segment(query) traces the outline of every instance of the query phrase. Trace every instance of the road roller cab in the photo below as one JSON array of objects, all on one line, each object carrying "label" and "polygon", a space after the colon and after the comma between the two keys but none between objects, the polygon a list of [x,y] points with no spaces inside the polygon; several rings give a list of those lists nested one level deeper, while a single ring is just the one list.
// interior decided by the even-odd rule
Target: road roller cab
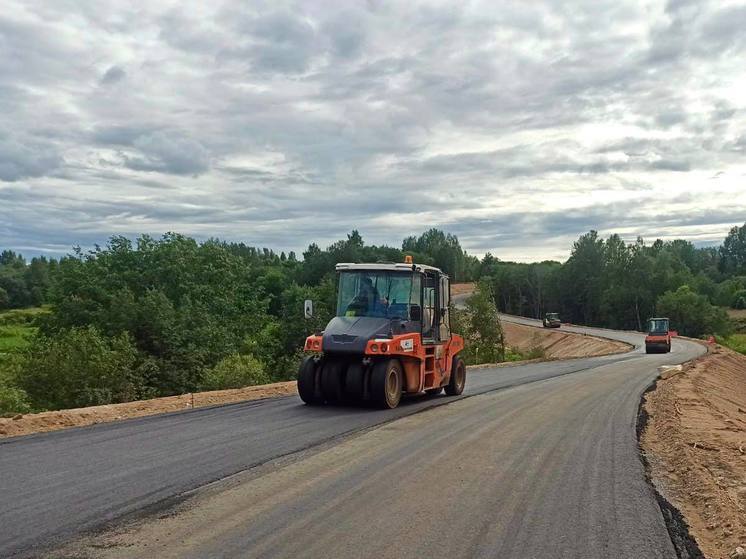
[{"label": "road roller cab", "polygon": [[370,402],[385,408],[397,407],[403,393],[413,394],[423,392],[433,395],[446,391],[450,395],[461,394],[465,383],[465,366],[457,355],[465,346],[462,337],[452,333],[450,326],[450,284],[448,276],[438,269],[430,266],[414,264],[408,256],[406,263],[384,263],[364,264],[342,263],[336,266],[338,277],[337,312],[323,332],[309,336],[304,344],[307,355],[301,364],[298,376],[298,391],[303,401],[311,405],[348,401]]}]

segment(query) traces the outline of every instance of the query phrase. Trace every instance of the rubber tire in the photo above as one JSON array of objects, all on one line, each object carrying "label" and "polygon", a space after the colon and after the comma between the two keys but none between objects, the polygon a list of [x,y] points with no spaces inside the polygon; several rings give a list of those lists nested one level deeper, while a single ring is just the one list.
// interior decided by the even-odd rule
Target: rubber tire
[{"label": "rubber tire", "polygon": [[306,356],[301,363],[299,370],[297,384],[298,392],[301,399],[308,405],[318,405],[323,403],[317,381],[317,374],[319,367],[315,358],[311,356]]},{"label": "rubber tire", "polygon": [[321,370],[321,392],[324,399],[328,402],[339,402],[342,398],[342,376],[344,364],[338,361],[330,361],[325,362]]},{"label": "rubber tire", "polygon": [[392,359],[379,361],[374,365],[370,381],[370,386],[371,400],[378,406],[384,409],[392,409],[397,407],[401,399],[403,382],[403,376],[401,366],[397,360]]},{"label": "rubber tire", "polygon": [[425,391],[427,395],[432,396],[436,396],[441,394],[443,390],[443,387],[438,387],[436,388],[428,389]]},{"label": "rubber tire", "polygon": [[348,366],[345,381],[345,387],[344,391],[350,398],[363,400],[364,394],[364,386],[365,370],[362,363],[354,362]]},{"label": "rubber tire", "polygon": [[445,388],[446,394],[450,396],[461,395],[464,389],[466,381],[466,369],[464,363],[458,356],[454,356],[452,363],[451,374],[448,385]]}]

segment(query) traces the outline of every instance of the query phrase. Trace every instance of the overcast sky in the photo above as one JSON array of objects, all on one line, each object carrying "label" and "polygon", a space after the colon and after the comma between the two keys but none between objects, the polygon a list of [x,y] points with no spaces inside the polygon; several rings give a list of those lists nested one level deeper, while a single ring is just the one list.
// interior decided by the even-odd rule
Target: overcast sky
[{"label": "overcast sky", "polygon": [[3,0],[0,12],[0,248],[60,255],[76,244],[88,247],[115,234],[182,232],[202,239],[214,236],[282,250],[301,250],[313,241],[325,246],[357,228],[367,242],[399,244],[403,237],[436,226],[457,234],[467,251],[523,261],[566,257],[573,239],[590,229],[648,239],[682,237],[698,243],[720,242],[731,226],[746,222],[746,2],[600,0],[461,3],[369,2],[137,2],[109,0]]}]

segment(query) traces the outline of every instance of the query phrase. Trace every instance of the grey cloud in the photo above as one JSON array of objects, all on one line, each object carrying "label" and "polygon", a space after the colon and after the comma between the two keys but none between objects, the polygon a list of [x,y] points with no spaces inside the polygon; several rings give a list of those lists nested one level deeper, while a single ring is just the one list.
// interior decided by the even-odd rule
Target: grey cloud
[{"label": "grey cloud", "polygon": [[91,132],[90,137],[95,144],[120,148],[131,148],[132,153],[125,152],[123,158],[124,166],[133,170],[144,171],[154,171],[179,175],[199,175],[209,170],[211,163],[209,152],[201,143],[179,132],[154,129],[146,125],[115,125],[96,128]]},{"label": "grey cloud", "polygon": [[654,161],[649,164],[651,169],[658,170],[664,170],[682,172],[689,171],[691,167],[688,161],[679,161],[662,159],[660,160]]},{"label": "grey cloud", "polygon": [[101,78],[100,83],[103,85],[108,85],[116,83],[122,81],[126,77],[126,73],[124,69],[115,65],[108,68]]},{"label": "grey cloud", "polygon": [[[683,226],[695,226],[732,224],[743,222],[743,208],[715,211],[698,211],[683,219],[680,213],[673,208],[667,213],[644,213],[636,202],[603,205],[582,210],[566,210],[523,212],[508,212],[490,219],[475,220],[470,222],[440,224],[458,235],[463,244],[479,252],[491,251],[498,257],[502,249],[510,249],[511,245],[517,242],[530,246],[546,242],[546,239],[559,239],[568,244],[582,234],[594,229],[606,234],[632,226],[639,228],[640,234],[649,242],[658,237],[670,237],[675,230]],[[639,234],[625,235],[626,241],[633,241]],[[723,238],[706,241],[712,243]]]},{"label": "grey cloud", "polygon": [[218,56],[224,58],[246,60],[253,71],[276,73],[300,73],[307,70],[311,60],[319,53],[316,30],[301,13],[285,10],[272,11],[267,13],[248,13],[245,8],[227,10],[225,17],[226,23],[235,29],[238,42],[224,47]]},{"label": "grey cloud", "polygon": [[322,27],[323,32],[331,43],[331,50],[337,56],[343,59],[350,59],[356,57],[361,54],[366,36],[366,25],[365,16],[358,12],[348,8],[342,11],[335,17],[331,18],[324,23]]},{"label": "grey cloud", "polygon": [[145,126],[125,126],[115,125],[113,126],[104,126],[96,128],[91,135],[91,140],[97,144],[121,146],[130,146],[140,137],[153,132],[152,128]]},{"label": "grey cloud", "polygon": [[157,131],[152,133],[139,136],[132,142],[132,146],[139,151],[138,155],[125,157],[125,166],[133,170],[146,171],[156,171],[180,175],[198,175],[208,171],[210,164],[209,153],[200,143],[192,139],[175,134]]},{"label": "grey cloud", "polygon": [[675,125],[683,123],[686,121],[687,117],[686,113],[682,111],[667,111],[659,113],[656,117],[656,122],[661,126],[667,128]]},{"label": "grey cloud", "polygon": [[0,132],[0,181],[12,182],[27,178],[38,177],[50,174],[62,165],[63,159],[55,147],[31,140],[27,141]]}]

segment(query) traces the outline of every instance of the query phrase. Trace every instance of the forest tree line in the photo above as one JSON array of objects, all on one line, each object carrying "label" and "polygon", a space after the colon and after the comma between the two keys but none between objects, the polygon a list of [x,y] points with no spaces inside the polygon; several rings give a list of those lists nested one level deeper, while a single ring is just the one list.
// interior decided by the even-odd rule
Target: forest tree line
[{"label": "forest tree line", "polygon": [[[684,240],[625,243],[617,234],[603,240],[593,231],[578,238],[567,261],[526,264],[503,262],[489,254],[480,260],[464,251],[456,237],[436,229],[405,239],[400,247],[366,245],[357,231],[324,249],[312,243],[301,257],[219,240],[198,241],[175,233],[158,239],[114,237],[103,247],[86,252],[79,249],[60,259],[35,258],[28,262],[9,250],[0,254],[0,310],[45,305],[49,311],[33,315],[36,332],[24,350],[0,355],[0,413],[84,406],[262,383],[293,378],[305,336],[314,329],[322,329],[335,310],[334,266],[339,262],[401,262],[408,253],[417,262],[441,267],[455,282],[481,281],[486,312],[495,306],[503,312],[538,318],[546,312],[560,312],[564,321],[625,329],[642,329],[650,315],[670,315],[674,327],[689,335],[725,333],[732,327],[722,307],[746,307],[746,225],[732,230],[720,248],[698,248]],[[315,317],[310,321],[303,319],[303,300],[315,301]]]},{"label": "forest tree line", "polygon": [[672,319],[672,327],[687,335],[728,334],[732,327],[724,308],[746,309],[746,224],[730,231],[721,246],[700,248],[685,240],[661,241],[646,244],[642,237],[631,243],[625,243],[618,234],[602,239],[595,230],[583,235],[573,244],[570,258],[564,263],[549,261],[527,264],[501,261],[489,254],[483,258],[479,272],[483,285],[487,286],[501,312],[537,318],[548,312],[558,312],[566,322],[620,329],[644,330],[648,317],[667,316]]}]

